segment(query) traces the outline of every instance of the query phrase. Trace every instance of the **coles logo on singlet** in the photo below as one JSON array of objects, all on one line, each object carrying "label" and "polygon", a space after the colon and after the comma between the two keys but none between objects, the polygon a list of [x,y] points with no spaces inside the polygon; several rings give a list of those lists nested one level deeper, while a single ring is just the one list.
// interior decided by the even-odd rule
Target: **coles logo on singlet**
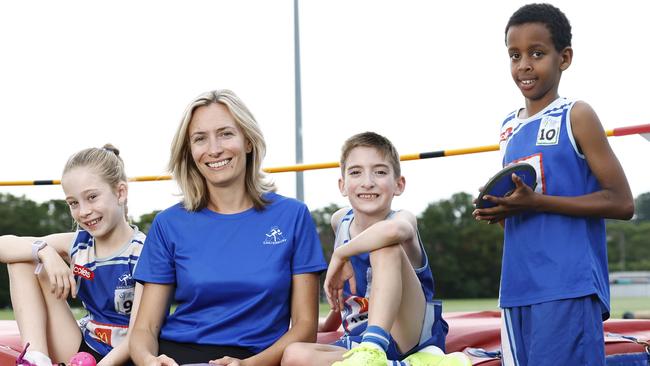
[{"label": "coles logo on singlet", "polygon": [[94,272],[87,268],[86,267],[75,264],[73,270],[73,274],[81,277],[88,280],[93,280],[94,276]]}]

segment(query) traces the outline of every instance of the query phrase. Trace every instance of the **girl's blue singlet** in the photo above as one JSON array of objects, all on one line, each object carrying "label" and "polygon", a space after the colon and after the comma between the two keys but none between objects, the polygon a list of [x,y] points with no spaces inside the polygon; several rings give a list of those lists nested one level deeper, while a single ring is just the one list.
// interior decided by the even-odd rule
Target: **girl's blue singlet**
[{"label": "girl's blue singlet", "polygon": [[73,242],[70,254],[72,260],[73,272],[76,279],[78,296],[89,313],[79,321],[85,343],[100,354],[104,356],[125,339],[127,333],[135,289],[135,281],[132,276],[146,236],[134,226],[134,236],[119,251],[110,257],[100,258],[95,257],[94,239],[87,231],[79,230]]}]

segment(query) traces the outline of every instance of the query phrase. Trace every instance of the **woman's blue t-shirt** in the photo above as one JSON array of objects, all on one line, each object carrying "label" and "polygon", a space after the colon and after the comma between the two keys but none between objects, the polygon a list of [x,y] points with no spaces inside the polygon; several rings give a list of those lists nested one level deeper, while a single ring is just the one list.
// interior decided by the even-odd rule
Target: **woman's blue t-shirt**
[{"label": "woman's blue t-shirt", "polygon": [[326,267],[318,235],[307,207],[301,202],[272,193],[264,195],[271,203],[262,211],[251,209],[235,214],[221,214],[205,209],[195,212],[188,212],[179,203],[157,214],[150,230],[135,273],[136,281],[175,285],[174,300],[178,305],[174,313],[168,316],[161,330],[160,338],[185,343],[245,347],[256,353],[268,348],[288,330],[291,311],[291,284],[293,275],[323,271]]}]

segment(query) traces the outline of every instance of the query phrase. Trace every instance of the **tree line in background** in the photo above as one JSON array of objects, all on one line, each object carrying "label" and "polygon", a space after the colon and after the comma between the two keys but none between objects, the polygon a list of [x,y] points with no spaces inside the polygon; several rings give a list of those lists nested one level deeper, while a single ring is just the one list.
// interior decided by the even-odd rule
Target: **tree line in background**
[{"label": "tree line in background", "polygon": [[[418,217],[420,235],[436,280],[436,298],[493,298],[498,296],[502,250],[503,233],[500,226],[475,221],[471,214],[473,210],[473,196],[466,193],[456,193],[451,198],[430,203]],[[636,206],[634,218],[630,221],[607,220],[609,262],[610,271],[650,271],[650,192],[639,195],[635,200]],[[64,200],[52,200],[38,204],[22,196],[18,197],[8,194],[0,194],[0,235],[10,234],[22,236],[43,236],[51,233],[71,231],[76,229]],[[334,235],[330,223],[331,215],[340,208],[335,204],[312,211],[312,216],[317,227],[327,261],[331,257]],[[0,270],[0,307],[10,306],[9,287],[6,265],[1,265]],[[138,217],[133,223],[146,233],[158,210]]]}]

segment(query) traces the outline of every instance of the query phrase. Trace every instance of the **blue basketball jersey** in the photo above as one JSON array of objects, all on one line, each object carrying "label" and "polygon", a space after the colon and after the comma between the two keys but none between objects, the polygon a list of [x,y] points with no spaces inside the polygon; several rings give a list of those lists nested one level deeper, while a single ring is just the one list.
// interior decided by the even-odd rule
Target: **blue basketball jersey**
[{"label": "blue basketball jersey", "polygon": [[318,235],[307,207],[297,200],[270,193],[264,197],[272,202],[260,211],[253,209],[234,214],[222,214],[206,209],[195,212],[186,211],[180,203],[157,214],[151,228],[135,274],[136,281],[175,285],[174,300],[178,305],[174,313],[167,317],[160,332],[160,339],[195,344],[243,347],[257,353],[267,348],[288,331],[291,312],[291,287],[293,275],[323,271],[326,267]]},{"label": "blue basketball jersey", "polygon": [[[344,287],[344,293],[345,303],[341,312],[342,324],[346,334],[354,336],[361,335],[365,332],[368,320],[368,311],[369,299],[371,295],[372,271],[369,253],[363,253],[350,257],[349,259],[355,273],[357,294],[352,294],[347,281]],[[415,272],[421,284],[426,302],[433,302],[434,290],[434,282],[432,273],[428,262],[428,258],[418,235],[418,239],[421,249],[424,262],[421,267],[413,269]],[[351,240],[350,231],[350,225],[354,217],[354,213],[351,208],[342,218],[337,229],[335,243],[335,248],[345,245]],[[395,212],[391,211],[387,218],[388,219],[393,216]]]},{"label": "blue basketball jersey", "polygon": [[134,227],[134,234],[130,241],[126,244],[112,256],[103,258],[96,257],[94,239],[87,231],[81,230],[77,232],[70,251],[73,271],[76,281],[78,296],[82,301],[88,313],[79,323],[83,333],[83,338],[87,345],[100,354],[105,355],[126,338],[135,290],[135,281],[132,276],[134,268],[138,260],[145,238],[144,234]]},{"label": "blue basketball jersey", "polygon": [[[507,218],[505,224],[502,274],[500,293],[500,307],[522,306],[563,299],[574,298],[597,294],[602,304],[604,319],[609,315],[609,293],[605,226],[603,218],[580,217],[541,212],[529,212]],[[574,138],[571,128],[570,115],[574,102],[565,98],[558,98],[534,116],[523,119],[517,117],[518,111],[511,113],[504,121],[501,128],[500,148],[503,159],[503,166],[519,162],[526,162],[535,167],[537,174],[537,193],[555,196],[581,196],[600,190],[599,184],[589,167]]]}]

